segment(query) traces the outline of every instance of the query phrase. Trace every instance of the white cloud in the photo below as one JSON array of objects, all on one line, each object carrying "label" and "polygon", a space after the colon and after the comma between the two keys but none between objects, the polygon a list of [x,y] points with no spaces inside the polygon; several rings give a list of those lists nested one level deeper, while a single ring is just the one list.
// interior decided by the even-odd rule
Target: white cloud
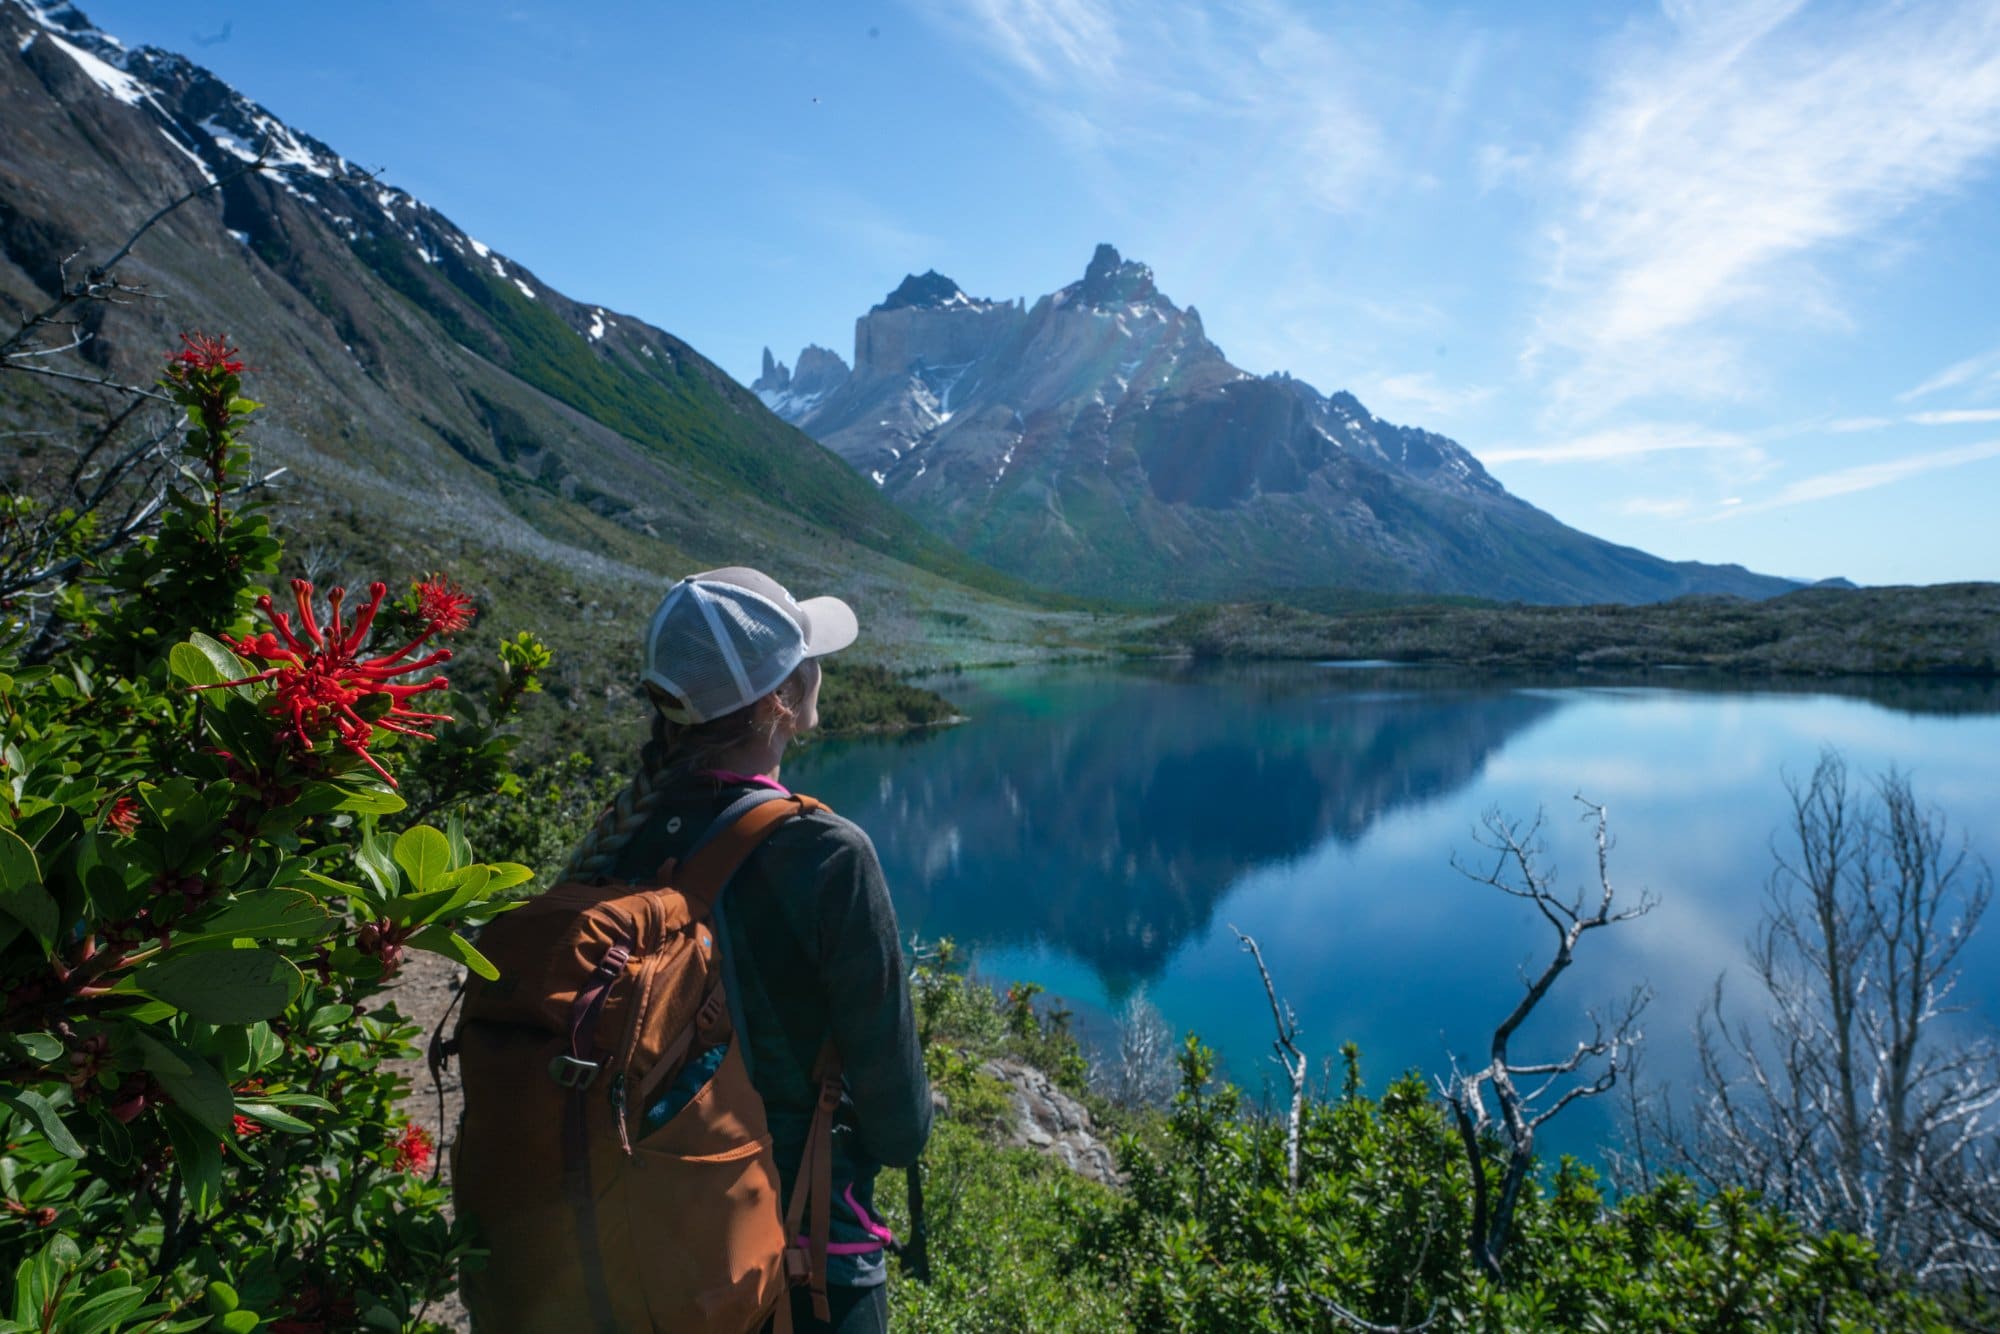
[{"label": "white cloud", "polygon": [[1980,388],[2000,386],[2000,348],[1995,348],[1946,367],[1915,387],[1897,396],[1898,402],[1907,402],[1943,390],[1973,384]]},{"label": "white cloud", "polygon": [[1761,457],[1761,451],[1747,434],[1684,424],[1642,422],[1541,443],[1508,445],[1478,452],[1481,461],[1489,465],[1510,462],[1567,463],[1623,460],[1666,452],[1695,451],[1724,451]]},{"label": "white cloud", "polygon": [[1429,372],[1409,372],[1369,379],[1364,377],[1355,383],[1354,392],[1377,414],[1400,420],[1397,414],[1432,420],[1453,417],[1487,401],[1493,394],[1491,387],[1443,384]]},{"label": "white cloud", "polygon": [[1875,489],[1925,473],[2000,457],[2000,439],[1957,448],[1846,468],[1790,483],[1769,498],[1737,507],[1721,517],[1760,512]]},{"label": "white cloud", "polygon": [[1802,14],[1797,0],[1668,4],[1671,34],[1663,40],[1634,40],[1621,52],[1566,160],[1567,201],[1551,227],[1548,293],[1523,363],[1551,369],[1556,402],[1585,417],[1637,398],[1734,396],[1753,386],[1757,375],[1740,342],[1745,322],[1800,324],[1802,302],[1816,324],[1839,313],[1833,290],[1812,263],[1831,247],[1878,230],[1908,208],[1957,188],[2000,144],[2000,7],[1977,0]]},{"label": "white cloud", "polygon": [[1960,409],[1919,412],[1910,416],[1908,420],[1913,424],[1926,425],[1951,425],[1971,423],[1985,423],[2000,421],[2000,409]]},{"label": "white cloud", "polygon": [[[997,58],[996,79],[1004,90],[1022,100],[1072,151],[1094,159],[1146,155],[1187,177],[1190,136],[1177,130],[1185,121],[1198,121],[1201,139],[1224,137],[1241,148],[1218,168],[1237,179],[1263,181],[1271,192],[1336,213],[1356,212],[1367,200],[1361,187],[1389,166],[1378,127],[1359,93],[1355,60],[1329,34],[1279,0],[1235,0],[1223,7],[1184,0],[916,0],[925,17]],[[1140,179],[1157,186],[1154,172]]]}]

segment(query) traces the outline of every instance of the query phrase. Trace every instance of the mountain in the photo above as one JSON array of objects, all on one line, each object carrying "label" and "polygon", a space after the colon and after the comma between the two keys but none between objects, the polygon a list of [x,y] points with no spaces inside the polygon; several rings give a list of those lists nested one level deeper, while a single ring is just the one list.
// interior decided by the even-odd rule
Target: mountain
[{"label": "mountain", "polygon": [[[149,47],[129,49],[56,0],[0,0],[0,314],[17,321],[55,296],[67,256],[104,257],[161,205],[199,191],[145,234],[118,274],[148,289],[150,300],[80,306],[87,373],[147,384],[183,329],[225,331],[251,364],[250,392],[272,406],[253,433],[261,465],[289,468],[273,489],[301,552],[310,544],[333,577],[370,578],[444,559],[513,594],[524,615],[554,607],[596,634],[606,618],[645,613],[668,574],[746,560],[802,586],[829,587],[902,617],[934,599],[960,607],[968,587],[1013,597],[1028,593],[922,529],[821,446],[783,421],[687,343],[629,314],[566,296],[407,192],[385,184],[181,55]],[[102,410],[87,389],[10,368],[0,379],[0,431],[59,436]],[[629,653],[630,621],[600,637],[608,652]],[[0,456],[0,482],[32,453],[24,446]]]},{"label": "mountain", "polygon": [[1342,588],[1558,603],[1659,601],[1698,592],[1767,597],[1798,585],[1733,567],[1667,561],[1578,532],[1506,492],[1465,448],[1444,436],[1379,420],[1348,392],[1327,395],[1285,374],[1257,377],[1235,367],[1205,334],[1199,314],[1166,298],[1149,269],[1100,244],[1080,280],[1028,304],[973,298],[936,271],[912,276],[856,322],[853,368],[823,348],[808,347],[794,373],[769,356],[752,389],[777,414],[810,432],[911,514],[976,558],[1034,582],[1085,595],[1223,598]]}]

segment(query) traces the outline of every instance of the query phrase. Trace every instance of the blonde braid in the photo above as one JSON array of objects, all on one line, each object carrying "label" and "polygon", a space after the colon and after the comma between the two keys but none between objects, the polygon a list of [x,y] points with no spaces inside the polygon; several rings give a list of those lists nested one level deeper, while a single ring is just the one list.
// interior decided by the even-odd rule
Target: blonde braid
[{"label": "blonde braid", "polygon": [[639,770],[601,815],[569,859],[557,880],[584,879],[607,875],[622,851],[645,824],[666,788],[673,740],[670,721],[656,711],[650,740],[641,748]]},{"label": "blonde braid", "polygon": [[[650,739],[641,749],[639,770],[599,818],[567,862],[557,880],[584,879],[608,875],[617,858],[647,822],[672,780],[744,742],[757,729],[755,701],[733,712],[700,724],[678,725],[655,708]],[[779,710],[789,717],[793,706],[784,696],[788,687],[797,692],[790,677],[775,695]]]}]

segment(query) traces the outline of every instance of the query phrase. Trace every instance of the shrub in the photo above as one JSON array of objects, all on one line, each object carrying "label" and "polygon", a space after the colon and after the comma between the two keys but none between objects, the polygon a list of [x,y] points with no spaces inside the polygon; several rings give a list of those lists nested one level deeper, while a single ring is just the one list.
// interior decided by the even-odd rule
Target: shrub
[{"label": "shrub", "polygon": [[157,532],[66,576],[55,637],[18,614],[0,620],[0,1182],[0,1265],[16,1277],[9,1329],[315,1329],[416,1326],[472,1247],[444,1217],[430,1140],[396,1108],[404,1087],[383,1062],[413,1055],[415,1032],[380,995],[409,950],[433,950],[491,976],[491,968],[457,928],[497,911],[495,895],[529,878],[528,867],[477,860],[455,815],[443,828],[409,822],[395,771],[401,746],[447,738],[418,785],[444,810],[467,792],[506,786],[508,739],[493,732],[547,660],[521,645],[507,663],[513,693],[445,717],[444,639],[476,614],[469,597],[439,576],[416,581],[399,605],[375,582],[364,601],[295,580],[286,611],[255,585],[276,572],[281,547],[243,485],[248,453],[240,435],[259,406],[241,396],[242,363],[223,340],[190,336],[160,382],[189,420]]}]

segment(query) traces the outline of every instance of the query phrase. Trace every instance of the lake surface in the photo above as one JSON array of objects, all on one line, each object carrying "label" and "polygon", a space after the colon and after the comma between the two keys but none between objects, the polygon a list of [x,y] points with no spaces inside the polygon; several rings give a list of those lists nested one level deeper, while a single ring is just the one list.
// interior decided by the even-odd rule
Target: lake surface
[{"label": "lake surface", "polygon": [[[1823,746],[1840,748],[1856,786],[1895,764],[1989,863],[2000,865],[2000,692],[1990,684],[1730,688],[1664,675],[1665,685],[1619,686],[1375,665],[1151,665],[1001,670],[928,680],[971,719],[947,730],[818,744],[788,761],[785,779],[859,822],[876,840],[905,933],[955,937],[984,977],[1038,981],[1075,1011],[1086,1038],[1110,1045],[1110,1016],[1141,986],[1177,1032],[1198,1031],[1253,1097],[1281,1078],[1270,1059],[1271,1016],[1257,975],[1229,927],[1255,935],[1315,1061],[1356,1040],[1370,1090],[1406,1068],[1441,1074],[1452,1052],[1479,1054],[1553,938],[1532,907],[1455,872],[1450,860],[1479,861],[1474,830],[1490,808],[1526,819],[1545,809],[1544,838],[1564,889],[1594,884],[1594,851],[1575,793],[1609,807],[1614,884],[1634,902],[1647,889],[1660,901],[1650,916],[1592,933],[1515,1048],[1516,1059],[1549,1059],[1583,1036],[1585,1010],[1609,1007],[1641,983],[1656,993],[1645,1020],[1647,1080],[1684,1080],[1692,1070],[1690,1024],[1719,973],[1738,980],[1732,995],[1754,1000],[1744,956],[1788,809],[1784,775],[1808,776]],[[2000,913],[1966,951],[1961,999],[1979,1020],[2000,1019]],[[1583,1152],[1615,1133],[1610,1100],[1572,1108],[1544,1129],[1543,1147]]]}]

